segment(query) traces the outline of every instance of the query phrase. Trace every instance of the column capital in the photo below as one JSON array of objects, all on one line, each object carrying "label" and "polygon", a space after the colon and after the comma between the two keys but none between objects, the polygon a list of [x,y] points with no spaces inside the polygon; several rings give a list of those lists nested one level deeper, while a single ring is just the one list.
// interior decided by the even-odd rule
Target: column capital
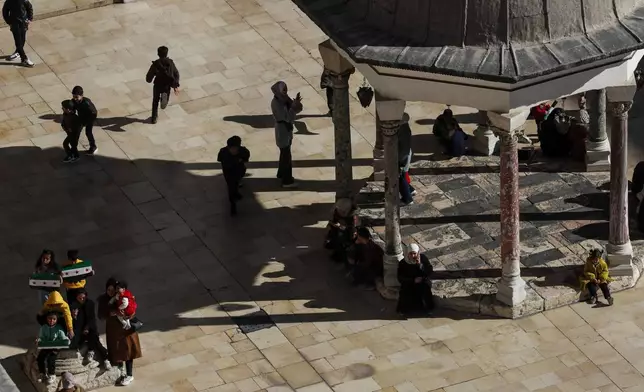
[{"label": "column capital", "polygon": [[609,105],[608,105],[612,115],[616,117],[627,117],[629,111],[632,107],[632,101],[625,101],[621,102],[610,102]]},{"label": "column capital", "polygon": [[353,67],[352,69],[348,70],[343,73],[338,74],[330,70],[328,74],[334,89],[335,88],[349,88],[349,79],[351,75],[356,71]]},{"label": "column capital", "polygon": [[490,125],[496,129],[502,134],[506,134],[509,136],[524,125],[529,115],[529,109],[518,109],[516,110],[512,110],[506,113],[501,113],[488,111],[487,114]]},{"label": "column capital", "polygon": [[401,121],[399,120],[395,120],[385,121],[381,120],[380,122],[380,126],[382,134],[387,137],[391,137],[397,135],[401,125]]},{"label": "column capital", "polygon": [[350,71],[353,72],[355,69],[352,63],[346,59],[343,55],[338,52],[329,39],[327,39],[318,45],[318,48],[324,63],[324,67],[328,70],[337,75],[340,75]]},{"label": "column capital", "polygon": [[391,121],[400,121],[403,117],[406,105],[406,101],[386,98],[382,96],[376,91],[375,97],[376,99],[376,111],[378,116],[382,122]]}]

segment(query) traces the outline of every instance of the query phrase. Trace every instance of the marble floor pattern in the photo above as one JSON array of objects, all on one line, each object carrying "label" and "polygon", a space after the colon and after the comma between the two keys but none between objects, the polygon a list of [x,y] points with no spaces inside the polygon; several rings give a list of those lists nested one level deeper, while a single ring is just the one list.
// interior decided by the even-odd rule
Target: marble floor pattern
[{"label": "marble floor pattern", "polygon": [[[117,274],[130,282],[146,326],[141,335],[144,357],[135,362],[135,381],[129,389],[144,392],[254,392],[348,392],[595,391],[644,391],[644,302],[641,288],[618,295],[615,307],[600,310],[581,303],[517,321],[481,319],[446,313],[430,319],[400,321],[393,316],[393,304],[382,301],[375,293],[351,289],[320,248],[334,197],[333,129],[319,85],[321,66],[317,45],[325,36],[287,0],[151,0],[90,10],[35,22],[30,28],[27,52],[37,65],[29,70],[0,62],[0,298],[3,305],[0,359],[24,392],[31,389],[17,367],[17,358],[34,342],[37,295],[28,289],[26,280],[41,248],[53,248],[60,258],[72,246],[93,262],[98,274],[87,283],[92,298],[98,296],[107,277]],[[293,150],[299,189],[284,191],[275,178],[277,156],[269,110],[270,85],[281,78],[304,97],[305,109],[298,123]],[[101,111],[95,132],[100,151],[96,157],[84,157],[75,165],[63,165],[62,134],[57,121],[60,103],[78,83]],[[182,90],[154,126],[148,124],[151,88],[142,80],[158,45],[167,44],[182,74]],[[238,218],[228,218],[224,185],[216,158],[217,150],[234,134],[240,135],[253,155]],[[356,189],[371,172],[369,159],[375,137],[373,107],[365,110],[352,98],[351,113]],[[407,106],[415,135],[426,135],[442,106],[416,103]],[[261,310],[270,316],[262,330],[247,331],[248,315]],[[472,109],[453,108],[468,131],[476,125]],[[10,31],[0,28],[0,55],[12,52]],[[357,74],[351,78],[352,95],[363,80]]]}]

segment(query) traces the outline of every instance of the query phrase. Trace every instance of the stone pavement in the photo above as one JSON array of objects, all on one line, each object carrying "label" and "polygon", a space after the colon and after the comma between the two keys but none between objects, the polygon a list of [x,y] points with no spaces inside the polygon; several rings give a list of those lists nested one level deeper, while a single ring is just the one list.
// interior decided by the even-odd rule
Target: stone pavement
[{"label": "stone pavement", "polygon": [[[87,284],[93,298],[111,274],[129,280],[146,326],[140,336],[145,356],[135,362],[135,383],[129,388],[140,392],[363,391],[409,392],[414,391],[638,391],[643,390],[644,303],[639,289],[618,295],[615,307],[600,309],[578,304],[517,321],[486,319],[444,312],[432,319],[398,321],[394,316],[393,303],[383,301],[374,293],[351,289],[320,248],[333,199],[333,134],[324,99],[318,90],[320,63],[316,48],[325,36],[287,1],[153,0],[92,10],[35,22],[30,31],[28,54],[37,62],[33,70],[0,65],[0,278],[1,322],[0,359],[23,392],[31,389],[17,367],[17,360],[34,341],[37,300],[25,282],[42,247],[54,248],[60,258],[68,248],[77,246],[98,272]],[[301,188],[284,191],[274,179],[277,156],[269,112],[270,86],[277,79],[286,80],[292,92],[301,91],[306,103],[294,144],[295,173]],[[95,131],[100,150],[96,157],[85,157],[75,165],[62,165],[62,134],[56,120],[60,104],[75,84],[81,84],[100,109],[100,118]],[[183,90],[154,126],[147,124],[151,88],[142,80],[158,45],[167,44],[182,73]],[[232,134],[240,134],[253,155],[238,218],[228,218],[224,182],[215,159],[218,150]],[[352,101],[354,178],[369,177],[375,125],[373,115]],[[435,105],[409,104],[415,135],[427,134],[432,120],[443,108]],[[453,108],[469,131],[474,125],[471,109]],[[10,31],[0,28],[0,42],[10,43]],[[351,79],[353,94],[362,81],[357,75]],[[5,54],[14,48],[2,46]]]}]

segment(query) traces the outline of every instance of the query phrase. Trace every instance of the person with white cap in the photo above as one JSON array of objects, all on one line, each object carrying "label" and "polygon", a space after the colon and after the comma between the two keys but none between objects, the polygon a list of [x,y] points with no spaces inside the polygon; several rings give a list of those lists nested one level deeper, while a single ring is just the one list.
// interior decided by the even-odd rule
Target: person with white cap
[{"label": "person with white cap", "polygon": [[401,315],[416,314],[430,314],[434,307],[433,297],[431,289],[431,277],[433,273],[433,268],[427,257],[420,253],[420,248],[417,244],[413,243],[407,246],[407,254],[404,260],[399,261],[397,274],[400,285],[399,297],[396,311]]},{"label": "person with white cap", "polygon": [[60,381],[58,385],[57,391],[62,392],[84,392],[85,390],[80,385],[76,384],[72,373],[68,372],[62,372]]}]

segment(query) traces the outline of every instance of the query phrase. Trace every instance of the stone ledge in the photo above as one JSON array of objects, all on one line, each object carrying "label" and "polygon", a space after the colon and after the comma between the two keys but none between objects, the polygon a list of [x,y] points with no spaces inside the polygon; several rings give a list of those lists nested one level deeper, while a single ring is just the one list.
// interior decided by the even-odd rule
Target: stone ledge
[{"label": "stone ledge", "polygon": [[[120,4],[133,2],[137,0],[44,0],[34,4],[34,20],[36,21],[73,13],[80,11],[101,7],[113,4]],[[0,28],[7,26],[1,18],[0,20]]]},{"label": "stone ledge", "polygon": [[20,392],[20,391],[9,375],[1,364],[0,365],[0,391],[5,392]]},{"label": "stone ledge", "polygon": [[[84,364],[83,355],[79,352],[75,350],[61,350],[58,358],[56,362],[56,376],[59,377],[62,372],[67,371],[74,374],[75,381],[87,391],[115,385],[121,374],[119,369],[113,366],[109,371],[101,367],[95,362]],[[56,382],[48,385],[38,381],[39,374],[36,359],[38,350],[34,348],[30,348],[24,356],[22,363],[23,370],[33,385],[37,392],[55,392],[59,379],[58,377]]]}]

